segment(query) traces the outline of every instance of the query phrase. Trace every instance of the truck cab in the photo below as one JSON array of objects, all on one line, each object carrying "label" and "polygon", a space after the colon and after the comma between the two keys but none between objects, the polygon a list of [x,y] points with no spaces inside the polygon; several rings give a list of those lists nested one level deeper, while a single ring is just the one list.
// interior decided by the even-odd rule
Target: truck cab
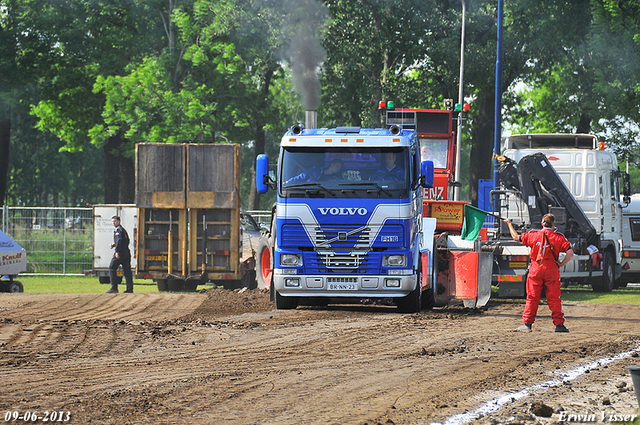
[{"label": "truck cab", "polygon": [[422,161],[431,160],[434,164],[434,182],[433,187],[424,189],[424,200],[446,200],[453,199],[453,191],[455,186],[460,184],[454,181],[456,159],[455,136],[452,127],[454,111],[447,109],[443,110],[435,109],[415,109],[398,108],[386,111],[386,118],[387,126],[400,126],[404,129],[415,131],[418,136]]},{"label": "truck cab", "polygon": [[277,190],[275,218],[271,232],[273,267],[271,286],[277,308],[295,308],[300,300],[312,298],[317,302],[327,302],[331,299],[393,298],[402,312],[415,312],[421,308],[423,293],[426,298],[433,298],[433,288],[426,279],[421,279],[422,268],[420,249],[422,222],[422,189],[433,184],[433,162],[421,160],[417,133],[395,126],[388,129],[364,129],[357,127],[319,128],[306,129],[296,124],[282,137],[276,179],[272,181],[267,174],[268,159],[264,154],[257,157],[257,191],[262,194],[270,188]]},{"label": "truck cab", "polygon": [[[620,200],[623,174],[620,172],[615,154],[605,151],[595,136],[587,134],[523,134],[506,137],[503,164],[499,172],[503,184],[500,216],[510,218],[518,230],[525,231],[539,229],[541,216],[548,212],[555,213],[559,229],[572,243],[576,257],[561,270],[562,281],[573,281],[592,284],[594,290],[611,291],[614,282],[621,274],[622,248],[622,207]],[[509,171],[505,163],[517,164],[517,173],[513,165]],[[501,229],[501,234],[507,234],[506,229]],[[517,256],[514,250],[512,256]]]},{"label": "truck cab", "polygon": [[627,283],[636,283],[640,282],[640,194],[635,194],[630,197],[630,201],[624,204],[623,213],[622,238],[623,244],[622,275],[620,279],[621,286],[626,286]]}]

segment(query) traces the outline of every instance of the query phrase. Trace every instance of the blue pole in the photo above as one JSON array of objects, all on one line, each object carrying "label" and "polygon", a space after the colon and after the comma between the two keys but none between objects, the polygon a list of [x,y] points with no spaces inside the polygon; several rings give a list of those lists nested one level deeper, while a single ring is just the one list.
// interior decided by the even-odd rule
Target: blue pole
[{"label": "blue pole", "polygon": [[[494,153],[499,156],[500,152],[501,136],[501,113],[502,81],[502,41],[503,19],[503,0],[498,0],[497,45],[496,73],[495,80],[495,105],[494,114],[495,118],[494,131]],[[494,188],[498,189],[499,183],[499,178],[495,166],[498,161],[494,159]],[[493,201],[493,209],[495,213],[500,214],[498,198],[496,196]]]}]

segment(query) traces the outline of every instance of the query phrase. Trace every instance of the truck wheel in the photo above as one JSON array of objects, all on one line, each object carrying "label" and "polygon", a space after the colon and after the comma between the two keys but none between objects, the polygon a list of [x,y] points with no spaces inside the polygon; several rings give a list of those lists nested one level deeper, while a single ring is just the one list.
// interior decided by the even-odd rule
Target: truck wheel
[{"label": "truck wheel", "polygon": [[198,286],[198,285],[203,284],[202,282],[198,281],[189,281],[184,283],[184,289],[188,291],[196,291]]},{"label": "truck wheel", "polygon": [[184,285],[185,281],[178,279],[172,279],[168,281],[168,289],[173,292],[179,292],[183,291],[185,287]]},{"label": "truck wheel", "polygon": [[422,309],[428,310],[432,309],[435,305],[435,295],[433,289],[433,287],[422,292]]},{"label": "truck wheel", "polygon": [[163,292],[165,292],[169,290],[168,284],[168,280],[166,279],[159,279],[155,282],[157,282],[157,285],[158,291]]},{"label": "truck wheel", "polygon": [[593,290],[597,292],[611,292],[613,289],[613,284],[615,277],[615,273],[613,261],[612,256],[609,251],[605,251],[603,257],[603,275],[600,281],[592,284]]},{"label": "truck wheel", "polygon": [[13,282],[9,282],[7,285],[8,291],[10,293],[20,293],[24,292],[23,284],[21,282],[17,281],[14,280]]},{"label": "truck wheel", "polygon": [[282,296],[275,290],[275,301],[276,309],[281,310],[289,309],[293,309],[297,308],[298,304],[298,297],[286,297]]},{"label": "truck wheel", "polygon": [[262,236],[259,240],[256,252],[256,280],[258,289],[270,288],[271,283],[271,279],[273,271],[273,256],[270,242],[266,237]]},{"label": "truck wheel", "polygon": [[99,276],[98,279],[100,284],[109,284],[110,282],[110,277],[108,276]]},{"label": "truck wheel", "polygon": [[421,311],[422,301],[422,289],[420,283],[420,274],[418,274],[418,280],[416,284],[416,288],[404,297],[400,298],[396,298],[396,303],[398,310],[402,313],[415,313]]}]

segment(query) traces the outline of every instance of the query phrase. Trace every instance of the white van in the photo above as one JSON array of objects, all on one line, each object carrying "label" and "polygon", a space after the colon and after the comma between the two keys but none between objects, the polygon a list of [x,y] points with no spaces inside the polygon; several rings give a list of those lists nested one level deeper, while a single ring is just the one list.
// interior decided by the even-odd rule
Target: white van
[{"label": "white van", "polygon": [[[92,274],[98,277],[100,283],[109,283],[109,265],[114,252],[110,245],[113,241],[113,235],[114,227],[111,221],[111,217],[116,215],[121,217],[121,224],[127,232],[130,239],[131,265],[132,271],[135,271],[135,263],[136,259],[135,251],[136,243],[135,243],[137,223],[137,209],[135,204],[102,204],[93,206],[94,229],[93,258],[93,267]],[[117,275],[122,276],[122,271],[119,267]]]}]

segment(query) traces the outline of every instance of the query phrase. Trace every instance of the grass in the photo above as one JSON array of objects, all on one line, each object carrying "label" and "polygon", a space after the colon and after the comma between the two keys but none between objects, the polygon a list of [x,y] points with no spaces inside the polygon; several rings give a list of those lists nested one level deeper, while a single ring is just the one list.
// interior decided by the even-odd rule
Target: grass
[{"label": "grass", "polygon": [[[601,292],[595,292],[590,286],[572,285],[567,288],[563,288],[561,298],[563,302],[577,302],[592,303],[615,304],[625,304],[640,305],[640,287],[635,284],[631,284],[626,288],[621,288],[615,289],[611,292],[607,293]],[[498,287],[492,287],[492,299],[498,299]]]},{"label": "grass", "polygon": [[[17,278],[23,285],[25,293],[103,293],[110,288],[110,284],[100,284],[97,277],[75,276],[26,276],[22,275]],[[158,293],[158,288],[154,281],[147,279],[134,279],[134,292],[139,293]],[[199,286],[198,289],[213,288],[212,284]],[[126,287],[124,281],[117,288],[122,292]]]},{"label": "grass", "polygon": [[[102,293],[109,289],[109,284],[100,284],[97,277],[75,276],[29,276],[22,275],[17,278],[23,284],[25,293]],[[574,286],[562,289],[562,301],[567,302],[601,303],[612,304],[629,304],[640,305],[640,286],[633,285],[626,288],[616,289],[609,293],[594,292],[589,286]],[[134,292],[149,293],[158,292],[157,285],[152,280],[144,279],[134,279]],[[498,299],[498,287],[492,287],[492,299]],[[197,287],[199,289],[213,288],[213,283]],[[125,288],[124,282],[118,286],[122,292]]]}]

